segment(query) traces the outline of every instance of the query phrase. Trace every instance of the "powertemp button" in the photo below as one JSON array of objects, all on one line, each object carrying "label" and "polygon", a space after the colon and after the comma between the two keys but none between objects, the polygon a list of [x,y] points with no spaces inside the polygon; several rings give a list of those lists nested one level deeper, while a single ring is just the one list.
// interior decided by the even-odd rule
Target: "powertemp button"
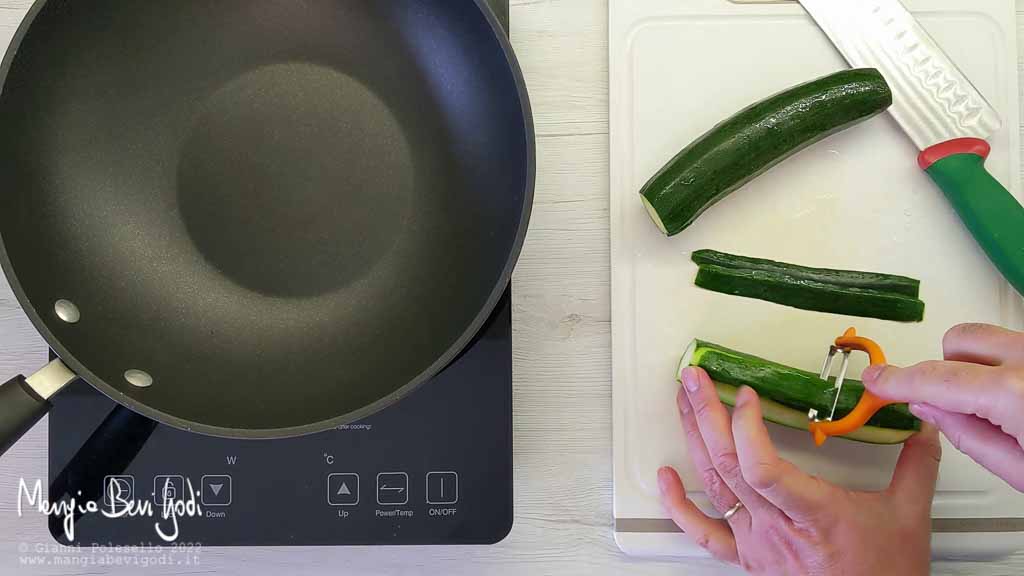
[{"label": "powertemp button", "polygon": [[377,474],[377,503],[380,505],[402,505],[407,504],[409,499],[408,486],[408,475],[404,472],[390,472]]}]

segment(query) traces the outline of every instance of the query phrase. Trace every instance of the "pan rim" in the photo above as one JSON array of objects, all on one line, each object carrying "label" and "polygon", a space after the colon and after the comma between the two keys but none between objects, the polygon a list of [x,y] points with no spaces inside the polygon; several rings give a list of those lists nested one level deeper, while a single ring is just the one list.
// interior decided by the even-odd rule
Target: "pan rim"
[{"label": "pan rim", "polygon": [[[0,235],[0,267],[21,307],[37,332],[60,359],[84,381],[119,404],[163,424],[186,431],[218,437],[244,439],[274,439],[301,436],[325,431],[349,424],[376,413],[396,403],[428,382],[452,362],[478,334],[511,283],[511,277],[522,251],[531,216],[536,182],[536,135],[533,115],[525,79],[507,33],[484,0],[468,0],[490,27],[494,38],[504,54],[509,73],[514,81],[522,115],[525,140],[525,180],[518,228],[500,275],[481,309],[451,346],[430,365],[414,378],[391,393],[361,408],[335,417],[306,424],[279,428],[232,428],[194,422],[157,409],[122,392],[95,374],[76,358],[50,330],[42,316],[27,297],[8,254],[2,233]],[[41,10],[50,0],[36,0],[29,9],[16,31],[0,64],[0,94],[2,94],[15,58],[25,36]]]}]

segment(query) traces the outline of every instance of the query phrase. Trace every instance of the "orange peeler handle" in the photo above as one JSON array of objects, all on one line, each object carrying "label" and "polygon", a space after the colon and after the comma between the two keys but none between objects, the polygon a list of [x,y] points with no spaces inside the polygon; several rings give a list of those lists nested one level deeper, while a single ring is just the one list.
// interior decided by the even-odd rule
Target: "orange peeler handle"
[{"label": "orange peeler handle", "polygon": [[[816,445],[821,446],[829,436],[836,436],[850,433],[864,426],[870,418],[882,408],[895,402],[882,399],[865,390],[855,408],[842,419],[834,421],[811,422],[809,428],[812,434]],[[887,361],[883,351],[877,343],[867,338],[857,336],[855,328],[849,328],[843,335],[835,340],[836,347],[843,349],[851,349],[863,351],[869,354],[870,365],[886,365]]]}]

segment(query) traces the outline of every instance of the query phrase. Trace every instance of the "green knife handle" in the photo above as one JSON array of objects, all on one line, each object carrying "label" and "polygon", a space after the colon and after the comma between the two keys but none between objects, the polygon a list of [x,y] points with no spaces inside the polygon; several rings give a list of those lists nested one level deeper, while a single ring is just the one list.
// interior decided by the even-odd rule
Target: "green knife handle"
[{"label": "green knife handle", "polygon": [[1020,294],[1024,295],[1024,208],[985,168],[984,163],[990,152],[988,142],[974,138],[961,138],[935,145],[922,152],[919,158],[919,164],[944,193],[970,232],[1005,278]]}]

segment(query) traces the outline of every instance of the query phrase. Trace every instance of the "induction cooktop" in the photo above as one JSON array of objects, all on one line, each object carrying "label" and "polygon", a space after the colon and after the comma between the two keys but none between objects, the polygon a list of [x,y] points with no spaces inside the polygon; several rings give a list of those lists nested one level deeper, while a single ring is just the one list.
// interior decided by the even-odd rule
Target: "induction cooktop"
[{"label": "induction cooktop", "polygon": [[[488,321],[465,351],[438,376],[398,403],[359,422],[309,436],[276,440],[246,440],[215,438],[164,426],[124,408],[79,380],[55,398],[49,419],[49,501],[95,502],[98,510],[81,509],[74,513],[74,541],[69,538],[64,517],[50,516],[50,531],[60,543],[81,545],[158,546],[192,544],[201,546],[431,544],[489,544],[502,540],[512,526],[512,366],[510,289],[506,292]],[[487,0],[507,30],[509,0]]]}]

